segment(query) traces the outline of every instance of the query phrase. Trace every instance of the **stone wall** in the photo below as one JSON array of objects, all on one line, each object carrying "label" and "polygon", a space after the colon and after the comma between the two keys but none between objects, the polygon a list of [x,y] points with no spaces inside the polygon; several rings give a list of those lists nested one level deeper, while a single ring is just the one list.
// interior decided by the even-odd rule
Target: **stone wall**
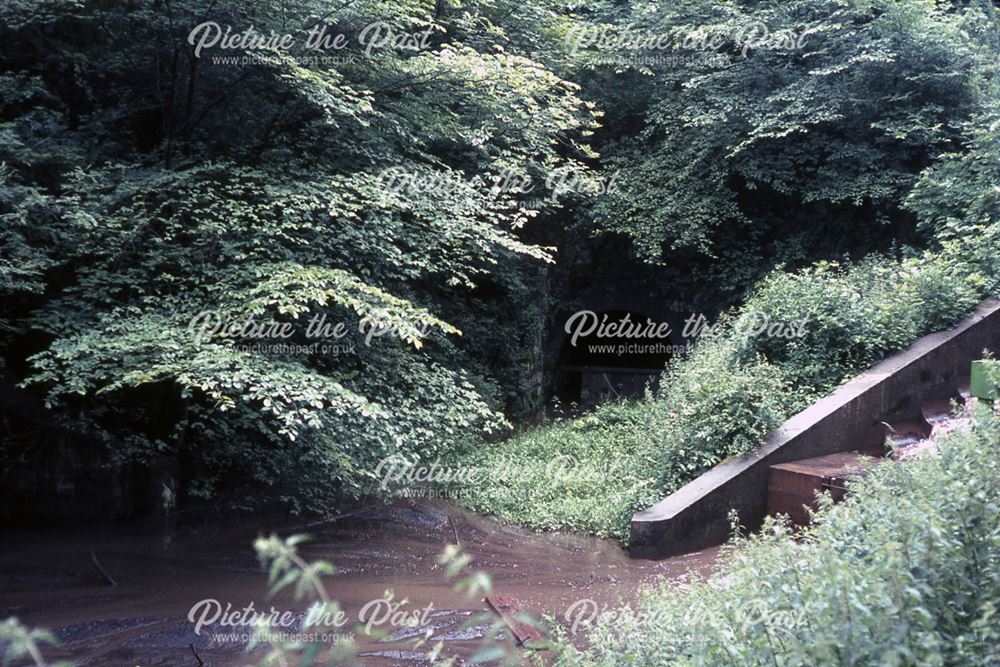
[{"label": "stone wall", "polygon": [[890,357],[785,422],[772,434],[758,451],[721,463],[652,507],[633,515],[630,534],[630,552],[637,557],[663,557],[695,550],[727,541],[730,533],[728,513],[735,509],[742,525],[754,530],[760,526],[766,514],[768,471],[770,465],[843,451],[877,447],[884,439],[882,421],[888,417],[917,416],[922,402],[955,395],[959,385],[969,374],[971,361],[982,358],[983,349],[1000,350],[1000,301],[990,299],[981,303],[973,314],[949,330],[925,336],[900,353]]}]

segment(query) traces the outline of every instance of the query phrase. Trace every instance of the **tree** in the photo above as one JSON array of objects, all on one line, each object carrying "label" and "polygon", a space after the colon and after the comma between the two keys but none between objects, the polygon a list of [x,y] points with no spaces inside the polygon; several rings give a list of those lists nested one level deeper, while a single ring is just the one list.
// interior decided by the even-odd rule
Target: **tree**
[{"label": "tree", "polygon": [[[320,483],[318,496],[334,489],[357,496],[380,458],[393,453],[430,457],[505,423],[494,377],[469,374],[468,351],[448,340],[461,334],[462,321],[446,321],[436,313],[456,314],[484,280],[516,286],[534,263],[551,261],[551,251],[520,240],[519,231],[539,209],[524,191],[497,186],[512,176],[540,183],[555,169],[582,169],[583,136],[594,118],[576,88],[527,55],[534,43],[523,42],[534,16],[505,33],[502,5],[365,1],[340,7],[316,0],[289,3],[117,0],[110,2],[20,3],[4,8],[3,99],[3,260],[0,265],[8,343],[36,340],[23,386],[44,389],[49,406],[108,436],[130,458],[161,450],[181,457],[198,494],[224,475],[249,475],[266,484],[303,488],[302,474]],[[305,328],[313,320],[345,325],[337,352],[290,353],[237,345],[255,325],[290,326],[289,337],[265,342],[311,344]],[[326,50],[308,48],[311,33],[330,36]]]},{"label": "tree", "polygon": [[[621,170],[620,187],[594,205],[591,220],[598,231],[625,234],[634,241],[636,254],[652,262],[684,261],[705,257],[730,266],[738,256],[765,269],[774,263],[883,248],[892,241],[919,243],[912,217],[898,204],[938,153],[957,148],[962,126],[982,103],[984,82],[993,70],[994,13],[989,3],[972,3],[964,9],[922,2],[852,2],[809,0],[793,2],[714,3],[682,1],[652,11],[639,6],[609,29],[617,42],[647,45],[595,69],[617,68],[629,90],[638,91],[642,104],[612,84],[597,102],[611,118],[619,107],[628,117],[642,119],[633,132],[610,136],[599,148],[606,158],[606,170]],[[602,54],[598,40],[579,51],[578,60],[589,68]],[[661,48],[649,47],[651,36],[662,37]]]}]

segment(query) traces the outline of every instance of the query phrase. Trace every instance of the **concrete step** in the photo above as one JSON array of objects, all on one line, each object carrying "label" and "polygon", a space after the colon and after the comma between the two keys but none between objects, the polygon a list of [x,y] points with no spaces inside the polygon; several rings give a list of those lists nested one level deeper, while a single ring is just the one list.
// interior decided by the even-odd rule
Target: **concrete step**
[{"label": "concrete step", "polygon": [[774,465],[769,467],[768,500],[768,515],[787,514],[795,525],[806,525],[810,521],[806,507],[816,509],[818,494],[828,491],[836,502],[845,496],[847,482],[864,474],[882,460],[865,455],[859,452],[841,452]]},{"label": "concrete step", "polygon": [[953,400],[959,405],[970,402],[966,381],[953,396],[924,402],[916,416],[912,412],[888,417],[882,422],[885,439],[895,446],[894,450],[881,446],[842,452],[770,466],[768,485],[768,515],[787,514],[795,524],[804,525],[810,521],[806,507],[815,508],[819,493],[829,492],[835,501],[841,500],[845,494],[847,481],[864,474],[891,453],[900,460],[916,458],[935,449],[936,443],[932,436],[936,428],[939,434],[953,428],[957,421],[954,417]]}]

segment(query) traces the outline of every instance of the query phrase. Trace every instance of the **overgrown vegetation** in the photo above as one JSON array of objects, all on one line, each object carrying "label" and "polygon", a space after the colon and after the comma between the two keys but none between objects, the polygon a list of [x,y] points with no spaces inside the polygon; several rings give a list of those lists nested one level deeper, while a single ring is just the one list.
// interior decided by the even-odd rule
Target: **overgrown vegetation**
[{"label": "overgrown vegetation", "polygon": [[[580,530],[624,539],[630,515],[669,494],[726,458],[755,450],[780,423],[856,373],[927,333],[952,324],[982,298],[988,278],[970,263],[951,258],[948,253],[926,254],[898,261],[874,257],[857,264],[823,264],[795,273],[776,272],[760,283],[744,307],[729,317],[715,333],[701,340],[690,356],[667,367],[661,390],[640,403],[605,406],[584,417],[535,429],[491,448],[476,451],[461,463],[504,474],[480,476],[486,483],[462,498],[470,507],[536,528]],[[804,321],[804,336],[791,338],[746,335],[753,330],[752,313],[764,312],[783,322]]]},{"label": "overgrown vegetation", "polygon": [[[310,538],[306,535],[296,535],[286,538],[274,536],[257,538],[254,546],[261,564],[267,567],[270,597],[287,588],[293,588],[296,602],[310,603],[293,635],[323,637],[324,624],[345,614],[326,584],[335,581],[335,568],[326,561],[307,561],[299,552],[299,547]],[[419,655],[423,661],[444,667],[466,664],[486,664],[511,667],[525,663],[504,621],[488,611],[472,615],[460,624],[461,629],[486,628],[478,641],[478,649],[465,661],[449,653],[443,640],[431,641],[433,627],[421,629],[419,616],[412,616],[402,627],[426,630],[405,641],[407,653]],[[246,650],[257,657],[256,664],[262,667],[278,664],[296,664],[302,667],[317,665],[360,665],[355,639],[338,643],[332,648],[320,639],[311,641],[289,640],[285,633],[264,619],[253,630],[253,638]],[[462,593],[471,603],[493,593],[492,581],[489,575],[472,567],[472,558],[456,544],[448,544],[437,559],[442,579],[451,582],[453,590]],[[385,600],[397,614],[411,613],[407,598],[396,598],[391,591],[386,591]],[[383,640],[392,635],[384,628],[359,626],[359,631],[370,638]],[[542,624],[520,613],[518,619],[540,629]]]},{"label": "overgrown vegetation", "polygon": [[[670,493],[725,458],[754,450],[776,425],[850,377],[929,332],[948,327],[987,294],[997,294],[997,243],[1000,238],[1000,208],[994,185],[1000,177],[1000,150],[996,137],[995,89],[990,81],[995,63],[978,61],[978,93],[972,94],[972,118],[962,123],[965,132],[938,145],[945,152],[919,173],[908,175],[893,167],[893,185],[881,191],[895,221],[913,215],[927,242],[900,246],[860,259],[825,260],[796,269],[801,256],[774,255],[793,262],[779,267],[748,288],[746,302],[723,317],[728,321],[715,336],[701,342],[690,357],[668,367],[658,393],[639,404],[600,408],[577,422],[554,424],[470,457],[476,466],[518,471],[464,499],[471,507],[538,528],[584,529],[601,535],[625,537],[629,514]],[[785,107],[766,122],[788,124],[774,133],[737,124],[740,147],[704,153],[705,160],[724,154],[726,169],[740,170],[742,150],[765,146],[789,152],[809,151],[824,143],[823,133],[845,122],[847,110],[867,114],[869,107],[847,104],[835,112],[798,115]],[[895,16],[892,31],[865,24],[896,45],[891,50],[902,59],[908,41],[928,38],[925,20],[974,21],[977,38],[994,48],[991,8],[984,17],[959,19],[957,13],[920,17],[899,3],[878,16]],[[582,471],[621,470],[601,484],[570,482],[567,475],[539,479],[547,461],[563,457],[576,458]],[[805,322],[802,337],[741,336],[740,321],[758,312],[778,322]],[[670,216],[677,207],[672,203],[654,223],[633,228],[655,250],[671,234],[683,240]],[[818,85],[829,72],[816,68],[801,82],[792,79],[778,100],[798,86]],[[760,179],[788,193],[768,170],[784,163],[756,160]],[[841,174],[851,183],[872,185],[878,174],[851,169]],[[858,79],[833,77],[839,91],[885,69],[875,64]],[[674,94],[678,105],[698,92],[702,79]],[[745,238],[722,235],[719,262],[728,269],[732,260],[722,249],[727,239]],[[965,40],[962,32],[945,31],[932,39]],[[825,197],[800,191],[795,196],[811,202]],[[814,219],[802,231],[816,242]],[[827,187],[811,179],[797,188]],[[847,3],[837,6],[846,12],[864,9]],[[624,202],[596,204],[623,210]],[[712,116],[704,120],[711,129],[720,127]],[[731,88],[753,96],[756,89],[737,87]],[[609,451],[626,460],[608,461]],[[686,141],[687,133],[675,132],[678,141]],[[856,135],[847,134],[839,139],[853,142]],[[791,2],[788,11],[803,9]],[[721,182],[732,181],[731,170]],[[901,133],[911,139],[921,134]]]},{"label": "overgrown vegetation", "polygon": [[[6,0],[0,7],[0,458],[0,486],[79,434],[93,450],[78,458],[107,466],[168,461],[180,488],[162,487],[170,505],[223,496],[246,506],[278,500],[290,511],[332,509],[371,494],[387,456],[477,469],[479,484],[450,487],[467,506],[530,526],[623,537],[630,516],[726,458],[752,451],[782,421],[851,376],[929,332],[949,326],[987,295],[1000,293],[1000,17],[988,0],[686,0],[664,3],[618,0]],[[943,447],[941,459],[879,469],[848,505],[831,511],[800,545],[783,530],[740,544],[729,579],[646,602],[678,623],[597,630],[595,650],[566,660],[605,663],[982,663],[997,662],[997,461],[986,456],[1000,429],[992,420],[971,437]],[[720,327],[666,367],[657,393],[504,437],[540,417],[551,386],[562,313],[642,291],[670,312],[722,313]],[[318,583],[289,543],[260,544],[286,581]],[[49,637],[10,621],[0,624],[0,643],[31,660]],[[777,323],[800,323],[801,336],[745,335],[758,313]],[[250,38],[198,46],[210,32],[292,37],[290,48]],[[331,53],[305,46],[313,30],[344,39]],[[752,624],[732,613],[768,612]]]},{"label": "overgrown vegetation", "polygon": [[1000,661],[1000,458],[1000,422],[985,409],[971,434],[952,436],[939,445],[939,454],[914,461],[883,463],[855,484],[847,502],[824,508],[806,532],[795,535],[777,520],[770,523],[760,535],[738,539],[725,558],[725,564],[708,582],[649,590],[638,606],[578,632],[589,632],[589,651],[566,650],[560,662],[568,665],[992,665]]},{"label": "overgrown vegetation", "polygon": [[[928,331],[946,325],[997,284],[995,81],[999,29],[993,4],[826,0],[648,3],[488,0],[324,1],[16,1],[0,8],[0,350],[0,407],[15,421],[0,451],[4,462],[28,461],[42,437],[16,437],[54,424],[103,443],[112,460],[145,462],[163,455],[180,463],[180,502],[238,489],[234,496],[280,498],[292,509],[326,509],[370,493],[378,461],[395,454],[422,461],[464,459],[489,467],[511,459],[518,475],[471,504],[537,526],[618,534],[626,514],[726,456],[749,450],[781,419],[850,374]],[[667,371],[661,394],[634,407],[613,407],[493,446],[510,425],[538,414],[551,378],[553,321],[590,289],[630,292],[649,282],[679,309],[715,311],[735,305],[733,324]],[[804,338],[741,341],[734,322],[754,308],[810,321]],[[292,48],[199,46],[199,34],[214,23],[222,30],[293,36]],[[542,483],[537,465],[565,453],[609,478],[606,484]],[[306,36],[316,26],[346,38],[346,46],[326,54],[306,49]],[[345,325],[333,351],[313,347],[307,324]],[[291,327],[288,338],[247,336],[248,323]],[[533,518],[520,506],[527,492],[544,495]],[[634,47],[637,34],[663,47]]]}]

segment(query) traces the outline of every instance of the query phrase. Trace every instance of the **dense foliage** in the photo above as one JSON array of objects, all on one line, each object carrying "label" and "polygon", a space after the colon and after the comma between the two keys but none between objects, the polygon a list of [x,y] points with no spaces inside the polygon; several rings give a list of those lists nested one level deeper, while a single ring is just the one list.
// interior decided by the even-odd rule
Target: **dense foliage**
[{"label": "dense foliage", "polygon": [[[316,0],[14,0],[0,10],[0,409],[15,414],[26,395],[44,402],[50,413],[14,416],[16,432],[61,425],[101,440],[120,459],[145,461],[162,454],[180,461],[184,496],[205,496],[249,481],[293,504],[324,505],[370,492],[377,463],[389,454],[427,461],[458,456],[489,468],[509,459],[524,474],[473,505],[537,525],[616,533],[627,513],[726,456],[749,450],[790,411],[923,332],[945,326],[997,286],[995,80],[998,23],[992,3],[825,0],[649,3],[596,0],[362,0],[345,4]],[[615,407],[494,445],[511,423],[537,416],[551,384],[555,320],[591,288],[627,294],[644,284],[678,308],[763,310],[813,322],[806,338],[744,341],[728,329],[667,370],[661,394],[632,408]],[[599,487],[565,480],[541,490],[538,465],[559,452],[590,462],[612,481]],[[342,336],[317,347],[307,328],[316,321],[344,325]],[[0,441],[0,460],[21,461],[33,437]],[[314,30],[343,38],[338,48],[309,49]],[[257,326],[290,328],[288,338],[246,335]],[[524,490],[548,496],[526,517]],[[288,34],[286,45],[261,37]]]},{"label": "dense foliage", "polygon": [[[606,127],[598,138],[607,165],[621,170],[621,187],[596,202],[591,215],[597,229],[624,234],[634,240],[636,252],[651,260],[682,265],[679,280],[690,270],[736,292],[776,261],[800,263],[849,252],[853,256],[886,247],[886,240],[916,242],[911,214],[901,204],[923,170],[943,152],[957,148],[964,124],[990,96],[996,66],[997,28],[990,3],[962,3],[965,12],[946,2],[775,2],[685,2],[636,5],[631,12],[612,11],[604,19],[624,44],[630,35],[670,34],[667,44],[687,48],[609,53],[594,46],[578,55],[585,62],[611,62],[611,66],[597,69],[602,85],[595,90],[608,117],[624,116],[628,121]],[[600,75],[613,68],[620,77]]]},{"label": "dense foliage", "polygon": [[[985,296],[1000,294],[1000,17],[988,0],[4,0],[0,13],[0,492],[20,468],[48,465],[45,446],[97,448],[79,461],[160,465],[178,473],[180,501],[221,496],[249,505],[277,499],[293,510],[330,508],[379,491],[379,466],[389,458],[477,471],[477,483],[446,482],[444,490],[472,508],[531,526],[623,538],[629,517],[728,457],[749,453],[781,422],[856,373],[931,331],[949,327]],[[591,650],[562,653],[566,664],[997,664],[1000,586],[1000,423],[984,416],[974,433],[945,442],[938,457],[880,467],[797,540],[778,522],[761,537],[740,540],[724,573],[704,584],[650,593],[637,619],[593,629]],[[634,296],[662,314],[704,311],[721,324],[665,367],[657,391],[569,418],[547,419],[565,314],[600,302],[624,309]],[[318,578],[328,566],[305,564],[292,541],[259,541],[277,587],[293,582],[330,602]],[[2,652],[33,659],[50,637],[11,619],[0,624]],[[802,335],[747,335],[747,324],[762,313]],[[452,550],[440,564],[452,575],[468,563]],[[272,646],[278,660],[297,647]]]},{"label": "dense foliage", "polygon": [[[592,211],[605,216],[600,226],[634,236],[641,252],[699,267],[682,249],[690,244],[715,257],[720,290],[734,279],[747,296],[717,335],[701,342],[692,355],[669,366],[658,393],[640,404],[602,408],[582,419],[529,432],[470,458],[477,466],[516,472],[464,499],[471,507],[540,528],[568,528],[624,537],[630,513],[671,492],[729,456],[750,452],[783,420],[856,373],[929,332],[949,326],[987,294],[997,294],[998,203],[995,184],[1000,177],[996,135],[994,60],[983,55],[996,52],[993,10],[961,12],[930,5],[845,3],[755,3],[746,11],[790,28],[797,13],[815,11],[831,24],[812,24],[804,49],[779,63],[776,51],[763,49],[728,67],[653,90],[676,106],[660,135],[647,127],[632,153],[617,153],[628,141],[601,147],[624,168],[648,174],[646,182],[626,172],[617,195],[596,201]],[[887,225],[900,242],[857,261],[837,257],[793,270],[803,259],[849,243],[843,250],[865,250],[871,226]],[[805,322],[803,337],[743,336],[740,321],[760,312],[779,322]],[[586,480],[590,469],[615,471],[604,484],[582,484],[544,471],[547,460],[570,458]],[[683,226],[699,218],[675,199],[697,191],[702,202],[711,200],[703,187],[713,187],[712,224],[692,224],[699,236],[687,235]],[[763,244],[772,244],[765,254],[782,263],[767,273],[768,262],[747,261]],[[661,184],[677,179],[697,179],[687,185],[653,190],[652,178]],[[939,97],[937,103],[896,116],[902,107]],[[911,215],[925,243],[903,232]],[[919,127],[937,113],[955,114],[950,120]],[[665,12],[696,11],[698,3],[684,3]],[[637,184],[655,196],[672,197],[658,202],[633,189]],[[728,81],[728,99],[709,86]],[[715,14],[741,11],[725,4]],[[762,278],[748,283],[747,268]],[[898,86],[922,88],[901,94]],[[769,202],[766,211],[747,206]],[[794,253],[775,247],[788,242]],[[748,199],[746,188],[761,190]]]},{"label": "dense foliage", "polygon": [[805,533],[796,536],[778,521],[770,524],[761,535],[737,540],[724,565],[708,582],[649,591],[637,608],[610,615],[589,630],[590,651],[567,651],[561,663],[576,665],[993,665],[1000,659],[1000,626],[996,601],[1000,598],[1000,461],[995,454],[1000,442],[1000,423],[985,411],[972,434],[953,436],[940,445],[938,454],[915,461],[883,463],[854,485],[847,502],[825,508]]},{"label": "dense foliage", "polygon": [[[551,261],[551,251],[520,239],[518,230],[539,211],[518,200],[525,193],[492,187],[493,179],[509,173],[542,181],[554,170],[577,169],[588,151],[580,142],[595,118],[570,84],[524,54],[538,37],[518,39],[520,16],[501,26],[506,5],[364,1],[332,13],[328,2],[241,2],[17,2],[4,7],[0,168],[0,280],[3,332],[11,368],[55,410],[108,439],[122,456],[142,458],[157,451],[180,457],[195,493],[207,493],[220,476],[250,477],[301,494],[314,478],[318,494],[362,494],[364,478],[382,456],[400,451],[432,456],[464,438],[502,426],[510,394],[527,383],[525,364],[485,364],[534,339],[530,307],[499,333],[482,321],[499,302],[517,307],[529,295],[536,264]],[[298,50],[198,48],[205,23],[297,36]],[[235,345],[250,342],[311,344],[304,331],[313,317],[347,326],[335,349],[291,353]],[[316,24],[351,38],[332,64],[303,49],[306,30]],[[288,340],[244,340],[212,322],[292,323]],[[420,49],[407,43],[358,42],[371,24],[384,33],[420,35]],[[451,340],[466,331],[472,341],[461,345]],[[478,296],[484,283],[496,293]]]}]

